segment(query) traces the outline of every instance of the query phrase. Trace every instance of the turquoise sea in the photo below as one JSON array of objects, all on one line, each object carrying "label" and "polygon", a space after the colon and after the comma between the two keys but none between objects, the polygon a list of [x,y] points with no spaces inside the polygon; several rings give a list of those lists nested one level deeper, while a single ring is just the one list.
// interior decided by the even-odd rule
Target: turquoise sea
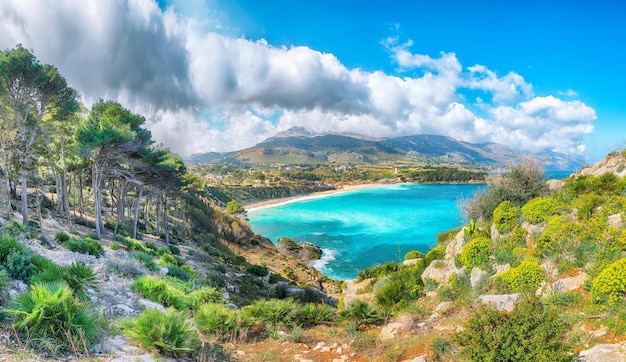
[{"label": "turquoise sea", "polygon": [[253,231],[269,238],[275,243],[280,238],[286,236],[298,241],[309,241],[321,247],[324,253],[321,260],[316,261],[313,265],[324,274],[332,278],[344,280],[354,278],[362,269],[387,262],[401,260],[406,252],[417,249],[425,253],[436,244],[436,235],[441,232],[462,225],[464,221],[458,209],[458,202],[461,197],[468,198],[483,185],[444,185],[398,184],[345,192],[262,209],[250,212],[248,216]]}]

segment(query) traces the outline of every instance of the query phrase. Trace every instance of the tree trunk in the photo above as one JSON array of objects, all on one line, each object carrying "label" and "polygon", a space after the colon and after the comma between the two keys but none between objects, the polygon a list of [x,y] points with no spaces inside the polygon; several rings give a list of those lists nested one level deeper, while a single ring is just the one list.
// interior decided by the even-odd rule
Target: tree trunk
[{"label": "tree trunk", "polygon": [[155,210],[155,214],[156,222],[155,220],[157,235],[159,236],[161,235],[160,228],[160,220],[159,216],[160,210],[161,201],[158,198],[154,201],[156,201]]},{"label": "tree trunk", "polygon": [[43,223],[41,209],[41,199],[38,185],[35,185],[36,198],[37,212],[38,219],[40,230],[43,230]]},{"label": "tree trunk", "polygon": [[71,213],[69,201],[69,197],[71,190],[71,177],[70,177],[66,175],[67,179],[67,188],[66,192],[64,192],[65,196],[64,199],[64,203],[67,217],[68,225],[69,229],[71,230],[73,226],[72,225]]},{"label": "tree trunk", "polygon": [[79,211],[81,219],[84,219],[84,204],[82,174],[82,168],[79,169],[78,177],[79,185],[78,184]]},{"label": "tree trunk", "polygon": [[165,194],[163,198],[163,228],[165,236],[165,239],[166,245],[170,246],[169,245],[169,230],[168,226],[167,209],[167,194]]},{"label": "tree trunk", "polygon": [[142,194],[143,192],[143,185],[139,185],[139,191],[138,195],[136,199],[136,203],[134,209],[134,217],[132,233],[132,238],[135,239],[137,238],[137,228],[139,216],[139,212]]},{"label": "tree trunk", "polygon": [[28,194],[27,188],[28,182],[28,173],[26,169],[20,170],[21,180],[21,195],[22,201],[21,199],[22,207],[22,221],[23,225],[28,226],[28,216],[29,218],[28,202],[27,198]]}]

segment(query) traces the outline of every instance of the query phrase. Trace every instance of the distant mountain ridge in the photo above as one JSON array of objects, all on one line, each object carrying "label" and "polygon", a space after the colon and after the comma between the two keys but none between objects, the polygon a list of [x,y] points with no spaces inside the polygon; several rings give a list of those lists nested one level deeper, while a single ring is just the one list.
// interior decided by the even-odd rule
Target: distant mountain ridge
[{"label": "distant mountain ridge", "polygon": [[277,134],[252,147],[238,151],[221,153],[212,152],[192,155],[186,161],[191,164],[210,163],[222,164],[226,163],[253,166],[319,164],[348,164],[370,166],[401,166],[444,165],[489,168],[498,168],[517,163],[522,157],[534,157],[550,169],[577,169],[583,164],[582,160],[569,155],[552,152],[546,152],[534,155],[516,151],[505,145],[494,143],[475,144],[457,140],[451,137],[436,135],[419,135],[378,139],[352,134],[329,133],[325,134],[315,134],[302,127],[294,127]]}]

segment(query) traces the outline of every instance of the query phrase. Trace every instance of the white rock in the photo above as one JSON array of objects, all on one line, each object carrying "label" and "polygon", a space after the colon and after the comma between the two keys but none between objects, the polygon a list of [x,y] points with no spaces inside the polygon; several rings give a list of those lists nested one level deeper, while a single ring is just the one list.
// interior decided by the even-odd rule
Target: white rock
[{"label": "white rock", "polygon": [[447,245],[446,250],[445,259],[455,259],[456,256],[460,254],[465,242],[464,228],[458,232],[453,240]]},{"label": "white rock", "polygon": [[607,222],[609,227],[613,227],[618,228],[622,226],[623,225],[622,214],[623,213],[618,213],[620,214],[616,214],[608,216],[608,220]]},{"label": "white rock", "polygon": [[164,267],[159,269],[159,274],[160,276],[164,276],[168,274],[169,270],[167,267]]},{"label": "white rock", "polygon": [[164,313],[166,312],[166,308],[162,305],[146,299],[142,298],[138,300],[138,303],[145,306],[147,308],[151,308],[156,309]]},{"label": "white rock", "polygon": [[427,362],[427,360],[425,356],[418,356],[410,360],[405,360],[401,362]]},{"label": "white rock", "polygon": [[497,310],[513,311],[515,303],[519,295],[520,294],[507,294],[503,295],[482,295],[478,297],[479,301],[484,304],[491,304],[495,306]]},{"label": "white rock", "polygon": [[572,291],[582,287],[589,278],[589,274],[582,272],[576,276],[572,277],[563,278],[556,281],[552,284],[553,289],[559,292],[564,293]]},{"label": "white rock", "polygon": [[435,311],[435,312],[439,313],[444,314],[450,311],[454,306],[454,302],[448,301],[443,301],[436,306]]},{"label": "white rock", "polygon": [[398,333],[403,330],[404,327],[402,323],[390,323],[381,329],[380,335],[380,339],[384,341],[396,338]]},{"label": "white rock", "polygon": [[472,288],[476,288],[481,278],[487,274],[487,272],[479,268],[475,267],[473,267],[471,272],[470,279],[470,283],[472,287]]},{"label": "white rock", "polygon": [[445,260],[436,260],[431,263],[424,271],[421,276],[422,279],[425,283],[427,279],[431,279],[442,285],[448,285],[451,274],[455,274],[459,275],[465,273],[465,267],[457,268],[453,259],[449,259]]},{"label": "white rock", "polygon": [[578,362],[622,362],[626,361],[626,342],[616,344],[605,344],[597,345],[587,350],[582,351],[579,355]]}]

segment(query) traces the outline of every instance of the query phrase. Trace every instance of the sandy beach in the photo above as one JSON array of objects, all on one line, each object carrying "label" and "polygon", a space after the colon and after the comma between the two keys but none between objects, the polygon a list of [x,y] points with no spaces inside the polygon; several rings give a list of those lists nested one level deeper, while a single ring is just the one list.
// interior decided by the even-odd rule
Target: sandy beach
[{"label": "sandy beach", "polygon": [[338,189],[312,193],[314,194],[286,198],[274,199],[264,201],[247,205],[244,205],[245,210],[250,213],[269,208],[293,203],[306,201],[326,197],[333,195],[364,189],[381,187],[391,185],[389,184],[376,183],[372,184],[346,185]]}]

